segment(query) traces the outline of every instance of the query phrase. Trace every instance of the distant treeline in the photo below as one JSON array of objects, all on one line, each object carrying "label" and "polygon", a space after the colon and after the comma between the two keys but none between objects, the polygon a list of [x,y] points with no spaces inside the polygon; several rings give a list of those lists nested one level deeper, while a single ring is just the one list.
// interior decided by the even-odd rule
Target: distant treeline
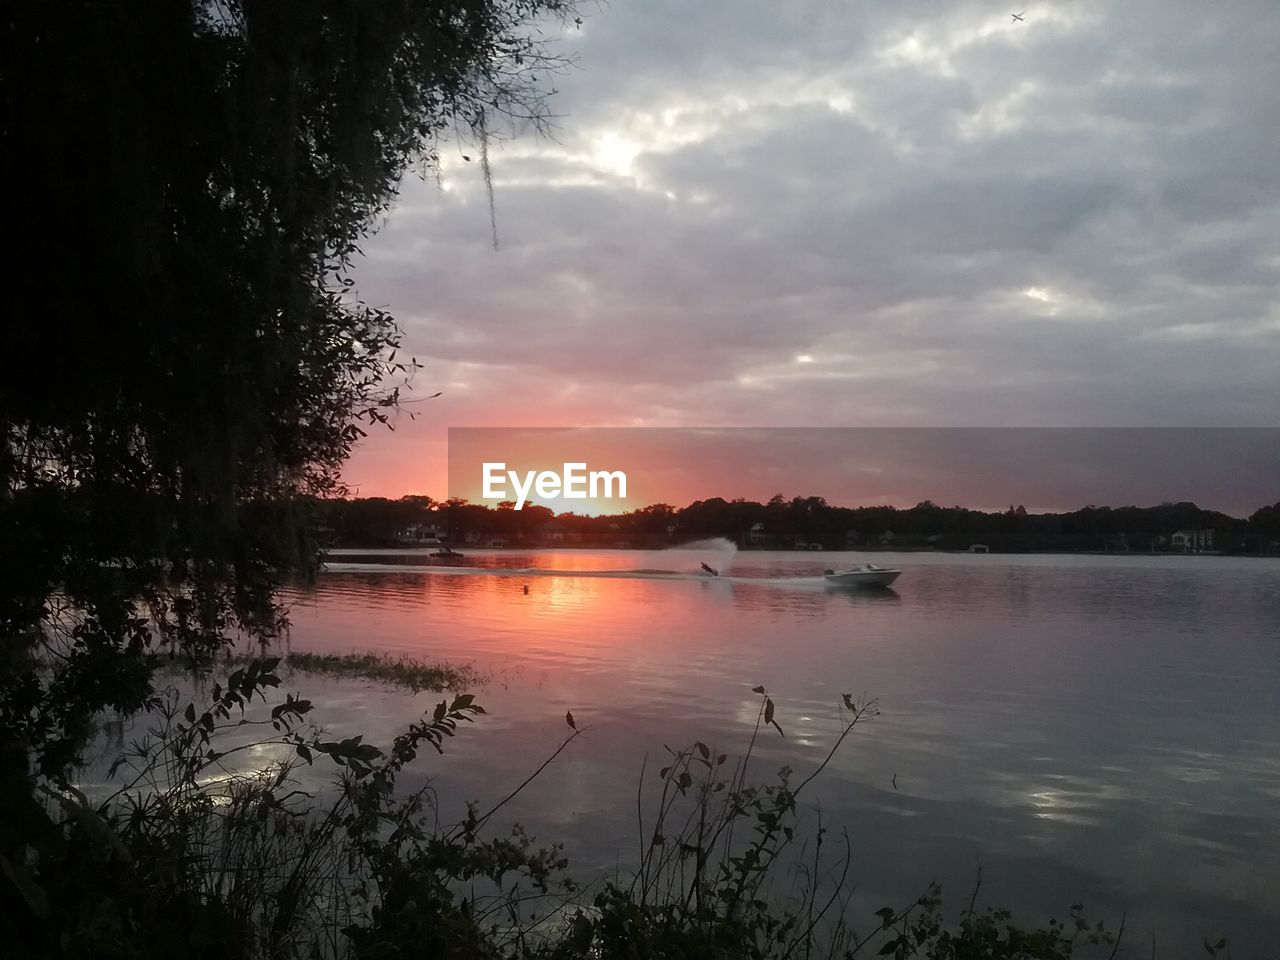
[{"label": "distant treeline", "polygon": [[655,548],[702,538],[725,537],[745,549],[987,549],[993,552],[1058,551],[1280,553],[1280,503],[1263,507],[1244,519],[1183,502],[1147,507],[1088,506],[1068,513],[1032,513],[1014,504],[1006,511],[989,513],[957,506],[945,507],[926,501],[908,509],[886,506],[838,507],[819,497],[782,498],[779,494],[765,503],[717,498],[698,501],[682,508],[660,503],[612,517],[557,514],[542,506],[527,506],[519,512],[504,504],[496,508],[455,500],[441,502],[422,496],[317,501],[322,523],[335,546],[386,546],[433,542],[478,546],[581,546]]}]

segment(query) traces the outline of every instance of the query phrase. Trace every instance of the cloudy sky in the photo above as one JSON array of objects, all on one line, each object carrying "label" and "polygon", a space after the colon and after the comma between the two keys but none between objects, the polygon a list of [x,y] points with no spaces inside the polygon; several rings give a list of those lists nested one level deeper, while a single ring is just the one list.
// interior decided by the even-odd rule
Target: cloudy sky
[{"label": "cloudy sky", "polygon": [[480,166],[446,148],[439,183],[411,178],[357,273],[361,296],[394,312],[406,329],[406,348],[424,362],[415,392],[445,396],[413,406],[420,417],[363,444],[345,474],[361,494],[444,493],[448,426],[1275,426],[1280,420],[1280,8],[1270,2],[1027,3],[1024,23],[995,3],[822,0],[618,0],[584,8],[584,24],[561,47],[577,64],[557,80],[555,140],[519,137],[491,150],[500,250],[493,250]]}]

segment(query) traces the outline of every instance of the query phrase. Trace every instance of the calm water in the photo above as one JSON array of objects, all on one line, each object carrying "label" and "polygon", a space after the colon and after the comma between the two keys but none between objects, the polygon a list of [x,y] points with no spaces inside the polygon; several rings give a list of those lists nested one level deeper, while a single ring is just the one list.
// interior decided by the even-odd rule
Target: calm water
[{"label": "calm water", "polygon": [[[494,801],[517,783],[561,740],[568,708],[587,733],[512,806],[511,815],[541,839],[563,841],[579,876],[628,867],[637,853],[636,784],[643,761],[699,738],[732,752],[744,746],[759,704],[750,687],[766,684],[787,737],[767,736],[754,769],[764,779],[785,762],[804,774],[822,759],[837,729],[841,693],[878,697],[882,714],[855,733],[813,793],[827,826],[848,828],[853,845],[859,914],[911,899],[936,877],[954,910],[963,903],[981,865],[984,897],[1042,923],[1079,899],[1114,926],[1126,910],[1128,949],[1147,956],[1153,930],[1165,956],[1195,955],[1202,935],[1233,934],[1236,956],[1276,956],[1280,925],[1280,561],[1213,557],[1149,557],[739,554],[731,573],[775,582],[511,574],[510,567],[586,572],[643,568],[696,570],[696,553],[577,551],[471,554],[467,562],[508,571],[426,571],[421,557],[337,557],[314,591],[295,597],[293,648],[345,652],[365,649],[471,663],[490,678],[477,695],[490,714],[424,767],[447,810],[460,814],[464,800]],[[355,684],[292,678],[317,699],[332,730],[384,740],[433,701]],[[796,578],[867,559],[906,570],[892,592],[840,593]]]}]

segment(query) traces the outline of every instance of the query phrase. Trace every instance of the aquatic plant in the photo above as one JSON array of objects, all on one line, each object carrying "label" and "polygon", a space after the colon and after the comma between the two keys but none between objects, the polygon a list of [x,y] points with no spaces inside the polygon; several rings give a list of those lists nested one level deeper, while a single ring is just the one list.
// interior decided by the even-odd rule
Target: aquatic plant
[{"label": "aquatic plant", "polygon": [[[413,657],[369,652],[337,653],[322,653],[306,651],[290,651],[279,654],[280,666],[295,673],[349,680],[366,680],[382,686],[401,688],[413,693],[428,691],[448,691],[465,692],[483,684],[483,677],[469,665],[446,663],[429,663]],[[252,655],[240,653],[227,656],[218,661],[221,666],[250,664],[257,658]],[[189,660],[180,664],[185,668],[200,667]]]},{"label": "aquatic plant", "polygon": [[[253,659],[210,688],[199,703],[171,695],[155,708],[152,728],[123,751],[114,770],[119,788],[96,802],[76,787],[46,788],[17,814],[30,837],[20,858],[6,857],[4,870],[17,891],[0,915],[13,956],[156,957],[357,957],[596,958],[987,957],[1061,960],[1079,943],[1106,944],[1108,935],[1073,911],[1071,922],[1028,931],[1010,924],[1007,912],[975,910],[976,892],[956,926],[944,924],[936,884],[903,908],[884,908],[863,926],[853,922],[846,885],[852,857],[847,836],[833,846],[821,821],[807,834],[800,827],[798,801],[857,726],[875,716],[876,704],[843,697],[844,723],[824,760],[798,782],[785,767],[771,783],[755,784],[749,770],[758,739],[768,727],[782,731],[773,699],[760,687],[758,715],[744,751],[735,761],[700,741],[677,751],[657,773],[657,795],[648,817],[643,804],[644,768],[636,813],[644,842],[636,871],[584,893],[569,875],[562,846],[539,846],[518,826],[494,836],[495,816],[587,729],[568,715],[562,743],[518,785],[486,810],[471,804],[461,822],[443,824],[430,787],[401,792],[398,779],[424,748],[440,752],[461,727],[485,713],[467,692],[441,700],[383,750],[357,736],[330,740],[311,723],[313,702],[289,694],[267,709],[267,692],[279,686],[281,659]],[[299,787],[299,765],[333,764],[330,787],[310,792]]]},{"label": "aquatic plant", "polygon": [[647,957],[749,959],[826,957],[1017,958],[1061,960],[1080,944],[1101,945],[1113,942],[1102,925],[1088,926],[1079,905],[1072,908],[1070,925],[1051,921],[1045,929],[1025,930],[1010,923],[1007,911],[976,911],[977,887],[955,927],[943,922],[941,888],[932,882],[918,898],[900,908],[884,907],[863,925],[851,911],[848,885],[853,858],[848,832],[842,832],[833,852],[820,815],[811,831],[802,829],[798,800],[819,777],[856,727],[879,714],[876,700],[857,702],[847,693],[842,698],[842,725],[823,760],[796,784],[794,770],[783,766],[772,782],[755,783],[747,772],[760,734],[769,726],[782,735],[774,702],[763,687],[753,688],[761,702],[745,751],[734,760],[702,741],[669,753],[670,761],[657,772],[661,785],[652,823],[646,822],[640,800],[636,811],[642,842],[639,867],[629,881],[606,882],[587,909],[577,909],[570,938],[549,951],[551,956],[617,958]]}]

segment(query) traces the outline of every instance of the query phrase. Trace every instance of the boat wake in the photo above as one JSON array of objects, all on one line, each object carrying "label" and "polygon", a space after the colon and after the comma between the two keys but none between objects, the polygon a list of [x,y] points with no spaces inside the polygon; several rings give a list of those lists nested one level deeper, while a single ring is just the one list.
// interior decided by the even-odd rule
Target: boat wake
[{"label": "boat wake", "polygon": [[478,567],[443,565],[386,564],[357,562],[327,562],[324,566],[325,572],[340,573],[365,573],[374,572],[419,573],[450,577],[613,579],[745,584],[806,588],[827,586],[827,582],[823,576],[757,577],[722,575],[713,577],[705,573],[655,568],[603,570],[577,570],[530,567]]},{"label": "boat wake", "polygon": [[376,572],[421,573],[449,577],[614,579],[763,585],[772,587],[805,589],[840,587],[830,576],[737,576],[730,573],[737,551],[737,545],[725,538],[713,538],[686,543],[652,554],[664,566],[629,569],[563,569],[536,567],[472,566],[460,564],[417,564],[328,561],[324,571],[338,573],[363,573]]},{"label": "boat wake", "polygon": [[730,570],[738,548],[735,543],[723,537],[695,541],[668,548],[662,552],[662,556],[669,556],[682,568],[688,565],[690,570],[700,574],[712,570],[723,576]]}]

